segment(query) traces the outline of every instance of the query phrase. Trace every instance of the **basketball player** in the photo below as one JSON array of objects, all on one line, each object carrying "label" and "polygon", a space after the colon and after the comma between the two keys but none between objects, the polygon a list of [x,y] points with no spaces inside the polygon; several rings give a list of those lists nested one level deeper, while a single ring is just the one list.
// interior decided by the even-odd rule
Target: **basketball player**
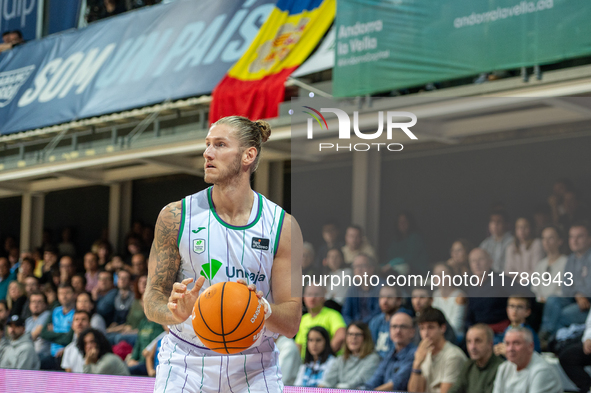
[{"label": "basketball player", "polygon": [[[212,125],[206,138],[205,163],[205,181],[214,186],[166,206],[160,213],[156,224],[154,241],[150,252],[148,281],[144,301],[145,313],[150,320],[171,326],[169,334],[163,339],[156,376],[155,392],[279,392],[283,390],[278,362],[278,352],[273,339],[279,335],[294,337],[298,329],[301,316],[301,270],[302,248],[302,236],[297,222],[281,208],[250,188],[250,177],[257,167],[263,143],[268,139],[271,132],[270,126],[264,121],[253,122],[245,118],[234,116],[222,119]],[[265,326],[260,337],[251,348],[234,355],[222,355],[206,348],[195,334],[190,316],[200,291],[218,282],[238,280],[257,294],[265,306]]]}]

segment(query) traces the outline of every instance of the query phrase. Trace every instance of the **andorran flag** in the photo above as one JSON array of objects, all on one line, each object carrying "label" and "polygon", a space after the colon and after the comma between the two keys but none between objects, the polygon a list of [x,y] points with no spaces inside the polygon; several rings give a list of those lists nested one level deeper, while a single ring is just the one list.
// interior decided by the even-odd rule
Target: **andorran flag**
[{"label": "andorran flag", "polygon": [[209,119],[211,124],[224,116],[239,115],[253,119],[278,117],[278,106],[284,99],[284,85],[287,78],[312,52],[332,23],[336,12],[336,0],[279,0],[248,49],[214,90]]}]

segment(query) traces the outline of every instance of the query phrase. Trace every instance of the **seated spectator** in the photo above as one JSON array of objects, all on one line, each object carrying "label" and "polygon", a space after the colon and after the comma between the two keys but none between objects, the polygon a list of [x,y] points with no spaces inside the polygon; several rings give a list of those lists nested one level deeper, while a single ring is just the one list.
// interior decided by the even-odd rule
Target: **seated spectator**
[{"label": "seated spectator", "polygon": [[319,248],[317,253],[316,258],[318,264],[322,263],[327,256],[329,250],[336,248],[341,249],[344,245],[343,241],[340,237],[340,229],[338,223],[331,221],[327,221],[322,227],[322,237],[324,242]]},{"label": "seated spectator", "polygon": [[52,311],[55,308],[60,306],[60,304],[57,297],[57,289],[53,283],[52,282],[48,282],[44,284],[41,284],[40,290],[43,292],[46,297],[48,305],[48,309]]},{"label": "seated spectator", "polygon": [[308,242],[304,242],[303,245],[302,273],[302,275],[313,276],[321,274],[320,266],[316,265],[316,262],[314,256],[314,249],[312,244]]},{"label": "seated spectator", "polygon": [[92,294],[93,299],[96,305],[96,310],[104,319],[108,327],[113,321],[115,309],[115,298],[118,292],[113,283],[113,276],[112,272],[102,271],[99,274],[99,281]]},{"label": "seated spectator", "polygon": [[96,312],[95,308],[95,304],[90,294],[86,292],[82,292],[76,296],[76,310],[80,310],[85,311],[90,315],[90,327],[101,331],[102,332],[106,332],[106,324],[104,319],[101,315]]},{"label": "seated spectator", "polygon": [[461,371],[459,378],[454,384],[448,393],[470,393],[474,392],[483,393],[492,393],[495,379],[498,367],[504,361],[493,353],[493,345],[494,333],[486,324],[476,324],[470,328],[466,334],[466,343],[468,352],[470,359],[465,362]]},{"label": "seated spectator", "polygon": [[39,356],[41,361],[43,357],[50,353],[50,343],[40,337],[42,327],[51,319],[51,313],[47,308],[47,301],[45,295],[38,291],[30,293],[29,302],[29,307],[31,316],[25,320],[25,329],[26,333],[30,334],[34,345],[35,351]]},{"label": "seated spectator", "polygon": [[550,365],[537,353],[534,350],[533,338],[529,329],[522,327],[517,327],[508,331],[504,339],[507,360],[500,365],[498,369],[494,384],[493,393],[512,393],[516,392],[523,393],[559,393],[563,392],[560,377],[554,366]]},{"label": "seated spectator", "polygon": [[460,377],[460,372],[466,358],[462,350],[445,339],[444,333],[447,327],[443,313],[435,308],[428,308],[421,313],[417,320],[421,337],[421,341],[415,353],[412,367],[412,371],[407,390],[414,392],[447,393]]},{"label": "seated spectator", "polygon": [[[69,284],[64,283],[59,286],[57,295],[60,306],[55,308],[52,313],[51,323],[53,328],[53,333],[66,333],[70,332],[75,310],[74,311],[75,299],[73,289]],[[59,357],[63,354],[63,350],[64,346],[52,342],[50,352],[54,358]]]},{"label": "seated spectator", "polygon": [[306,347],[303,363],[300,367],[295,381],[294,386],[307,387],[317,387],[319,382],[323,379],[325,373],[335,360],[334,353],[330,345],[330,336],[326,329],[320,326],[313,326],[308,332],[306,339]]},{"label": "seated spectator", "polygon": [[532,285],[531,288],[536,296],[536,300],[541,303],[545,303],[549,297],[562,295],[562,288],[558,283],[554,281],[555,277],[562,275],[567,261],[567,256],[561,253],[561,248],[563,244],[563,239],[562,232],[558,227],[550,226],[543,229],[542,234],[542,245],[547,256],[537,264],[535,270],[542,278],[545,273],[549,273],[551,280],[545,280],[550,285],[544,285],[544,282],[536,286]]},{"label": "seated spectator", "polygon": [[325,288],[320,286],[309,285],[304,290],[303,300],[309,312],[302,316],[299,329],[295,338],[295,342],[301,354],[301,358],[304,360],[306,344],[306,340],[309,329],[315,326],[320,326],[327,330],[332,338],[330,342],[330,346],[335,353],[339,351],[345,339],[345,329],[346,325],[341,314],[334,310],[324,306],[324,300]]},{"label": "seated spectator", "polygon": [[76,310],[72,322],[71,331],[73,332],[72,341],[65,347],[61,363],[61,368],[68,372],[81,373],[83,372],[84,358],[82,353],[77,346],[77,341],[78,337],[82,332],[90,327],[90,316],[88,312],[81,310]]},{"label": "seated spectator", "polygon": [[99,268],[104,269],[109,261],[111,260],[112,249],[111,245],[108,241],[102,240],[98,243],[97,248],[97,252]]},{"label": "seated spectator", "polygon": [[339,277],[339,285],[327,289],[325,306],[332,308],[340,312],[346,296],[349,286],[347,282],[343,282],[343,277],[348,276],[346,277],[352,276],[352,270],[348,267],[344,267],[344,258],[340,248],[331,248],[327,253],[323,261],[323,264],[326,269],[329,276],[330,276],[328,281],[332,283],[332,276]]},{"label": "seated spectator", "polygon": [[560,278],[564,281],[572,280],[572,285],[562,285],[562,294],[566,297],[552,297],[548,298],[544,307],[540,338],[545,341],[560,328],[569,326],[573,324],[584,324],[591,305],[589,299],[591,295],[591,251],[591,227],[588,222],[581,222],[573,225],[569,231],[569,245],[572,252],[569,256],[564,271],[564,275]]},{"label": "seated spectator", "polygon": [[380,289],[379,306],[382,312],[371,319],[368,325],[374,342],[374,349],[383,360],[393,348],[393,343],[391,340],[391,334],[390,321],[393,315],[398,312],[403,300],[398,294],[397,288],[395,287],[384,286]]},{"label": "seated spectator", "polygon": [[135,298],[135,297],[131,289],[131,275],[128,271],[122,270],[118,273],[117,292],[114,302],[115,309],[113,321],[111,326],[115,326],[125,324],[127,317],[129,311]]},{"label": "seated spectator", "polygon": [[494,287],[487,272],[492,271],[493,261],[488,252],[480,248],[475,248],[469,255],[470,266],[472,274],[480,277],[484,277],[484,282],[479,286],[469,286],[467,290],[468,302],[468,308],[466,316],[466,325],[469,327],[477,323],[484,323],[490,326],[496,335],[502,335],[507,327],[510,323],[507,316],[506,311],[507,297],[498,297],[503,294],[503,290],[498,285]]},{"label": "seated spectator", "polygon": [[6,299],[8,291],[8,287],[10,282],[16,280],[16,273],[10,273],[10,265],[8,259],[4,257],[0,257],[0,300]]},{"label": "seated spectator", "polygon": [[[369,280],[363,280],[362,285],[358,286],[352,286],[348,289],[342,311],[342,315],[346,323],[350,323],[353,321],[360,321],[367,323],[376,315],[380,313],[379,304],[379,293],[381,286],[381,282],[376,286],[371,285]],[[352,265],[353,270],[353,274],[362,277],[366,274],[369,278],[374,274],[376,266],[375,260],[371,257],[365,254],[358,254],[355,258]]]},{"label": "seated spectator", "polygon": [[97,374],[120,375],[125,376],[130,375],[129,370],[123,361],[117,355],[113,354],[111,346],[105,336],[99,331],[95,329],[89,328],[79,334],[77,345],[78,349],[82,354],[84,358],[83,372],[89,374]]},{"label": "seated spectator", "polygon": [[143,253],[138,253],[131,256],[131,267],[130,271],[135,278],[143,275],[147,275],[148,272],[147,267],[146,257]]},{"label": "seated spectator", "polygon": [[[418,287],[418,288],[413,289],[411,296],[411,303],[416,317],[418,318],[424,311],[433,307],[433,297],[428,287],[422,288]],[[447,321],[444,315],[446,327],[444,334],[446,340],[455,345],[457,338],[456,333]],[[419,345],[421,338],[419,330],[417,328],[413,342],[417,345]]]},{"label": "seated spectator", "polygon": [[493,261],[492,269],[497,272],[503,272],[505,269],[505,265],[506,249],[514,240],[513,236],[507,231],[507,224],[508,220],[506,211],[502,209],[496,209],[490,214],[489,227],[490,236],[488,237],[480,244],[479,248],[485,250],[492,259]]},{"label": "seated spectator", "polygon": [[23,284],[25,284],[26,279],[30,277],[34,277],[34,271],[36,262],[31,257],[24,257],[20,263],[20,267],[18,268],[17,277],[17,281]]},{"label": "seated spectator", "polygon": [[144,350],[144,356],[146,360],[146,367],[148,372],[148,376],[155,377],[156,373],[156,369],[159,364],[158,356],[161,346],[162,341],[167,334],[169,333],[169,329],[167,325],[162,325],[164,332],[163,332],[153,340],[151,344],[147,346]]},{"label": "seated spectator", "polygon": [[531,221],[525,217],[521,217],[516,220],[515,227],[515,238],[513,242],[509,244],[506,250],[505,263],[505,272],[508,276],[512,272],[526,272],[530,275],[533,273],[538,262],[544,258],[544,253],[541,240],[533,238]]},{"label": "seated spectator", "polygon": [[559,356],[560,363],[566,374],[579,389],[579,392],[588,392],[591,388],[591,377],[584,368],[591,365],[591,313],[589,313],[587,317],[583,336],[580,342],[572,344],[563,349]]},{"label": "seated spectator", "polygon": [[[519,327],[523,327],[529,329],[532,334],[535,352],[541,352],[540,341],[535,331],[526,323],[526,319],[531,313],[530,299],[516,296],[509,296],[506,310],[510,321],[510,324],[505,331],[502,338],[504,341],[504,337],[510,329],[513,329]],[[504,342],[500,342],[494,346],[494,353],[499,356],[506,356],[506,350]]]},{"label": "seated spectator", "polygon": [[78,273],[73,275],[71,280],[71,284],[74,289],[76,295],[77,295],[83,292],[86,292],[86,287],[87,283],[85,275],[82,273]]},{"label": "seated spectator", "polygon": [[25,334],[25,321],[18,315],[12,315],[7,322],[7,332],[9,340],[4,350],[0,359],[0,368],[4,368],[26,370],[39,370],[40,366],[40,362],[32,341],[30,335]]},{"label": "seated spectator", "polygon": [[66,256],[61,257],[59,263],[60,279],[60,283],[64,282],[67,283],[71,283],[72,278],[76,272],[76,270],[72,256]]},{"label": "seated spectator", "polygon": [[393,270],[400,274],[405,274],[409,272],[417,274],[422,274],[426,273],[428,260],[427,247],[417,228],[414,217],[409,212],[403,212],[397,216],[397,225],[394,240],[390,245],[388,249],[387,265],[383,266],[383,271]]},{"label": "seated spectator", "polygon": [[98,256],[91,252],[89,252],[84,255],[84,268],[86,272],[85,275],[87,283],[85,290],[88,292],[92,293],[97,289],[99,279],[99,275]]},{"label": "seated spectator", "polygon": [[8,306],[11,310],[10,315],[21,315],[24,309],[27,298],[25,291],[24,285],[17,281],[13,281],[9,284],[8,291],[7,302]]},{"label": "seated spectator", "polygon": [[468,256],[470,252],[474,247],[468,240],[462,238],[455,241],[452,245],[450,252],[450,257],[447,262],[447,264],[451,269],[454,275],[462,275],[470,272],[469,265]]},{"label": "seated spectator", "polygon": [[56,248],[52,246],[47,246],[44,250],[43,259],[42,263],[38,263],[35,275],[40,278],[41,285],[47,282],[52,282],[52,276],[51,271],[54,266],[58,266],[58,260],[59,256]]},{"label": "seated spectator", "polygon": [[279,354],[278,361],[279,367],[282,373],[282,381],[285,386],[293,386],[301,363],[301,360],[299,348],[295,345],[294,340],[281,335],[275,340],[275,341]]},{"label": "seated spectator", "polygon": [[131,354],[125,359],[131,375],[142,375],[147,376],[147,370],[143,353],[143,349],[156,337],[164,330],[160,324],[151,321],[144,317],[139,326],[137,338]]},{"label": "seated spectator", "polygon": [[406,390],[410,376],[414,359],[414,355],[417,348],[412,341],[415,334],[415,328],[413,320],[406,312],[397,312],[390,318],[390,339],[394,344],[387,355],[384,356],[378,368],[373,375],[365,384],[363,388],[381,391]]},{"label": "seated spectator", "polygon": [[28,276],[30,277],[26,277],[23,283],[25,288],[26,295],[30,297],[30,294],[34,292],[38,292],[40,289],[39,279],[37,277],[33,276]]},{"label": "seated spectator", "polygon": [[[445,263],[437,263],[433,268],[433,275],[441,277],[440,284],[433,294],[433,299],[432,306],[442,311],[454,332],[460,335],[460,342],[463,335],[465,320],[466,308],[467,300],[464,293],[461,289],[454,287],[452,281],[453,277],[456,273]],[[446,276],[451,277],[448,280]]]},{"label": "seated spectator", "polygon": [[345,343],[343,354],[338,356],[331,366],[325,373],[324,377],[318,385],[319,387],[353,389],[364,385],[373,374],[380,361],[379,355],[373,351],[373,343],[368,326],[362,322],[353,322],[347,326]]},{"label": "seated spectator", "polygon": [[563,202],[564,208],[564,212],[559,218],[558,225],[564,229],[572,227],[573,224],[581,220],[589,220],[589,212],[587,207],[580,202],[577,193],[573,190],[565,192]]},{"label": "seated spectator", "polygon": [[344,259],[346,264],[352,264],[356,256],[360,254],[364,254],[372,258],[375,258],[375,251],[364,236],[362,228],[357,225],[352,225],[347,227],[345,235],[345,244],[342,248]]},{"label": "seated spectator", "polygon": [[137,330],[140,323],[145,317],[143,305],[143,295],[145,291],[147,282],[147,276],[144,275],[135,280],[133,285],[135,298],[129,311],[127,316],[126,323],[123,325],[112,326],[107,329],[107,336],[111,343],[117,343],[123,339],[133,345],[131,341],[135,344],[135,339],[137,335]]},{"label": "seated spectator", "polygon": [[574,190],[574,186],[571,180],[566,178],[557,180],[553,185],[552,194],[548,198],[548,205],[551,210],[551,214],[554,225],[558,226],[560,217],[565,213],[564,200],[564,195],[568,192]]}]

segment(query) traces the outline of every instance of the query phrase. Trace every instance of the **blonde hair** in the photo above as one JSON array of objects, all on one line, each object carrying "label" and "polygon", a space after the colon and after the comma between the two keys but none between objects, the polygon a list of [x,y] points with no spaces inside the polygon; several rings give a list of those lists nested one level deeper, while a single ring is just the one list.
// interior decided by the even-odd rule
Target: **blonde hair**
[{"label": "blonde hair", "polygon": [[239,116],[229,116],[221,119],[214,123],[211,127],[218,125],[227,125],[234,129],[241,146],[243,148],[255,147],[257,150],[257,155],[251,167],[251,173],[255,172],[258,166],[260,157],[262,150],[262,144],[268,140],[271,134],[271,127],[266,121],[260,120],[252,121],[245,117]]}]

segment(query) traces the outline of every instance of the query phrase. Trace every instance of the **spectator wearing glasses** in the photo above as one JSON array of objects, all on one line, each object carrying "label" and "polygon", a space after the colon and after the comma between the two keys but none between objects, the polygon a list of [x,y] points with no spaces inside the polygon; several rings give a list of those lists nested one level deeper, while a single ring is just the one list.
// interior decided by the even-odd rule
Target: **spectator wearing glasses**
[{"label": "spectator wearing glasses", "polygon": [[383,359],[378,368],[370,379],[365,383],[364,388],[381,391],[406,390],[410,376],[414,359],[414,355],[417,347],[412,341],[415,334],[415,328],[413,320],[406,312],[397,312],[390,318],[390,338],[394,344],[387,355]]},{"label": "spectator wearing glasses", "polygon": [[[526,319],[531,314],[530,299],[516,296],[509,296],[507,303],[507,314],[510,320],[510,324],[505,331],[501,339],[503,339],[509,330],[519,327],[527,328],[531,331],[534,344],[534,348],[537,353],[541,352],[540,341],[535,331],[526,323]],[[494,345],[494,354],[501,356],[506,356],[506,350],[504,342]]]},{"label": "spectator wearing glasses", "polygon": [[318,387],[353,389],[357,388],[365,384],[371,376],[378,365],[380,361],[380,357],[373,349],[373,343],[368,326],[362,322],[353,322],[347,327],[345,343],[343,354],[338,357],[332,365],[326,372],[323,380],[319,383]]}]

